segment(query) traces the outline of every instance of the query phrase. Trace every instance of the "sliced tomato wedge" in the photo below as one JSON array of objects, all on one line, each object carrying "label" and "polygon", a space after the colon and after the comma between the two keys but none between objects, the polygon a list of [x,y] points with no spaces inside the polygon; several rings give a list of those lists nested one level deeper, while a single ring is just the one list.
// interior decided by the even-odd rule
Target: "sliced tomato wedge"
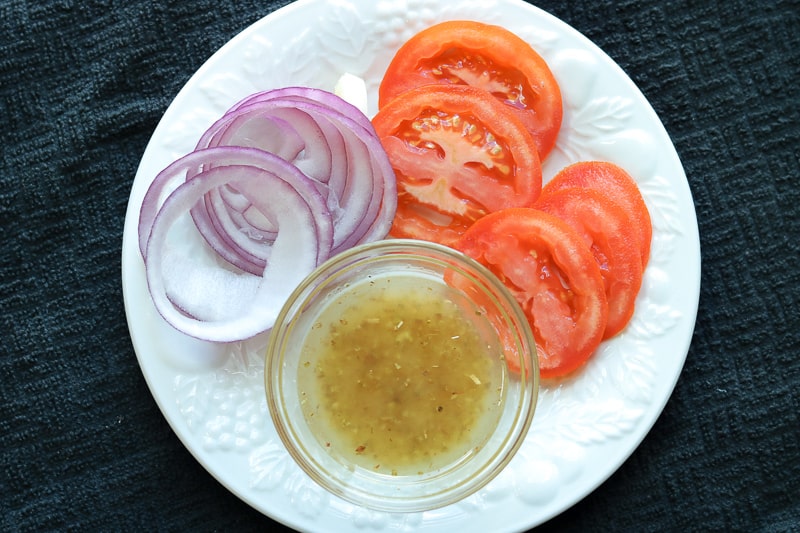
[{"label": "sliced tomato wedge", "polygon": [[560,88],[547,63],[529,44],[505,28],[472,21],[448,21],[430,27],[418,33],[401,46],[388,67],[379,89],[379,107],[383,107],[400,94],[414,87],[427,84],[472,85],[486,90],[514,111],[534,136],[540,158],[544,159],[554,146],[561,125],[563,112]]},{"label": "sliced tomato wedge", "polygon": [[617,334],[627,325],[635,310],[635,301],[642,282],[642,264],[637,231],[627,213],[608,196],[594,189],[573,187],[554,191],[538,201],[535,207],[558,217],[566,222],[580,234],[597,262],[603,278],[608,307],[608,318],[603,338],[607,339]]},{"label": "sliced tomato wedge", "polygon": [[532,208],[511,208],[492,213],[479,220],[464,234],[455,247],[487,267],[507,286],[521,306],[531,326],[536,342],[542,379],[564,376],[583,366],[600,344],[607,322],[608,306],[600,268],[579,233],[565,222],[554,215]]},{"label": "sliced tomato wedge", "polygon": [[542,198],[551,193],[560,189],[574,187],[586,187],[601,191],[624,209],[631,218],[637,235],[641,257],[642,267],[646,266],[649,259],[652,235],[652,226],[650,214],[636,182],[624,169],[613,163],[602,161],[585,161],[572,164],[559,171],[543,188]]},{"label": "sliced tomato wedge", "polygon": [[373,124],[393,166],[397,178],[398,206],[390,236],[428,240],[450,246],[477,220],[488,213],[510,207],[531,206],[541,193],[542,173],[534,139],[512,111],[482,90],[473,87],[433,85],[413,89],[394,99],[375,115]]}]

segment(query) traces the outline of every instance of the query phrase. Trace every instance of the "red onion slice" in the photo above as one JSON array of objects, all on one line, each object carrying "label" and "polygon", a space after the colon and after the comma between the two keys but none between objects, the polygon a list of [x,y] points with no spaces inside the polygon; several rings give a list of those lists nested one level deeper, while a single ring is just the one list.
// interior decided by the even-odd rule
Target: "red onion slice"
[{"label": "red onion slice", "polygon": [[[248,338],[271,328],[280,309],[290,293],[317,265],[321,256],[327,256],[331,240],[321,243],[319,236],[331,222],[324,201],[312,182],[294,167],[276,156],[248,148],[222,147],[194,152],[180,159],[165,169],[154,182],[159,186],[148,191],[140,218],[140,236],[145,235],[145,262],[148,287],[157,309],[167,322],[186,334],[206,340],[224,342]],[[279,232],[270,246],[269,261],[260,276],[245,272],[234,272],[221,266],[198,264],[196,258],[188,257],[169,245],[167,238],[170,228],[209,192],[229,184],[251,201],[253,206],[276,223]],[[162,184],[174,181],[163,176],[180,176],[208,161],[215,161],[215,166],[201,171],[180,185],[161,202],[154,201],[163,193]]]},{"label": "red onion slice", "polygon": [[231,108],[230,112],[235,111],[241,106],[260,101],[280,100],[306,102],[321,105],[336,113],[349,117],[357,122],[368,131],[373,129],[372,123],[362,111],[352,104],[335,94],[327,91],[311,87],[289,86],[255,93],[245,98]]},{"label": "red onion slice", "polygon": [[[309,204],[320,206],[315,221],[320,249],[320,262],[328,258],[332,244],[333,229],[331,217],[323,197],[316,188],[316,183],[290,164],[275,155],[257,149],[236,147],[218,147],[193,152],[174,162],[157,175],[144,197],[140,214],[139,235],[140,250],[145,258],[145,246],[149,233],[149,228],[165,196],[189,175],[193,179],[215,166],[245,165],[262,169],[292,181]],[[208,198],[222,187],[210,191],[192,207],[192,214],[199,231],[220,256],[243,270],[259,275],[266,263],[264,259],[268,254],[274,235],[264,239],[245,239],[246,234],[242,228],[235,229],[226,222],[222,224],[218,218],[209,216],[207,212]],[[248,205],[247,211],[253,211],[253,198],[241,197],[242,201]],[[260,194],[268,198],[272,192],[266,187]],[[262,218],[269,220],[269,215],[258,209]],[[233,189],[237,196],[242,196],[238,189]],[[200,212],[204,216],[195,216]]]},{"label": "red onion slice", "polygon": [[[316,89],[288,88],[258,93],[237,103],[203,134],[194,151],[171,164],[156,176],[143,200],[139,223],[139,246],[146,265],[148,286],[159,313],[174,327],[197,338],[222,342],[245,339],[270,328],[287,296],[312,269],[332,255],[358,244],[386,237],[396,211],[397,197],[394,170],[368,118],[358,109],[332,93]],[[167,235],[176,222],[188,213],[205,242],[237,271],[217,264],[201,264],[167,244]]]},{"label": "red onion slice", "polygon": [[[389,230],[396,208],[396,188],[393,170],[368,118],[356,108],[332,93],[316,89],[294,87],[257,93],[238,103],[202,137],[200,145],[232,142],[244,136],[239,132],[253,130],[251,123],[267,123],[273,120],[282,120],[292,125],[305,143],[304,148],[292,162],[320,183],[320,191],[327,196],[327,205],[334,218],[334,235],[333,254],[357,244],[385,237]],[[228,217],[220,212],[211,212],[212,216]],[[315,127],[311,127],[307,122],[307,117],[314,121]],[[239,225],[246,223],[244,217],[238,217]],[[321,162],[330,162],[329,168]]]}]

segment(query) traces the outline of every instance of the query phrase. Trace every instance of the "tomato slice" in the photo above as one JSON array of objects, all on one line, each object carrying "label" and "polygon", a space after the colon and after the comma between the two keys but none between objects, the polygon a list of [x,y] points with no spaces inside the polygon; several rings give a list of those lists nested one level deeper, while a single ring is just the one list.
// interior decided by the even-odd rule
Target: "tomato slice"
[{"label": "tomato slice", "polygon": [[544,159],[552,149],[562,122],[563,108],[560,88],[547,63],[529,44],[505,28],[472,21],[449,21],[429,27],[409,39],[397,52],[384,75],[379,90],[379,107],[386,105],[401,93],[417,86],[430,84],[471,85],[487,90],[516,113],[535,138],[540,159]]},{"label": "tomato slice", "polygon": [[563,376],[572,372],[583,365],[597,348],[602,339],[607,321],[608,307],[600,268],[580,235],[568,224],[554,215],[532,208],[511,208],[492,213],[477,221],[459,240],[455,247],[489,268],[510,289],[526,314],[536,341],[542,379]]},{"label": "tomato slice", "polygon": [[612,163],[603,161],[585,161],[572,164],[559,171],[554,178],[543,187],[542,198],[551,193],[562,188],[579,187],[588,187],[602,192],[608,196],[625,210],[631,218],[637,235],[641,257],[642,267],[646,266],[649,259],[652,235],[652,226],[650,214],[636,182],[624,169]]},{"label": "tomato slice", "polygon": [[643,270],[637,232],[631,219],[621,206],[599,191],[587,188],[564,188],[549,194],[538,202],[535,207],[558,217],[566,222],[580,234],[600,267],[608,303],[608,317],[603,339],[613,337],[625,327],[634,313],[636,297],[641,286]]},{"label": "tomato slice", "polygon": [[394,99],[376,114],[372,121],[396,174],[398,195],[397,211],[390,234],[394,236],[427,240],[451,246],[474,221],[491,212],[506,208],[532,205],[540,194],[542,180],[541,165],[533,138],[513,112],[482,90],[473,87],[434,85],[413,89]]}]

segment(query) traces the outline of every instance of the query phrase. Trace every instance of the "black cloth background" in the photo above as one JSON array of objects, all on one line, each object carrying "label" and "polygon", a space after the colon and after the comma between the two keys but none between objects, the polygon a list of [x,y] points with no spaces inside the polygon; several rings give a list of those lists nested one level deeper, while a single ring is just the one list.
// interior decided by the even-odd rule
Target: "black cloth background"
[{"label": "black cloth background", "polygon": [[[253,531],[268,529],[273,523],[232,495],[198,464],[171,431],[143,380],[128,334],[121,293],[120,250],[125,209],[135,171],[152,131],[177,91],[213,52],[251,23],[288,2],[262,1],[8,0],[0,2],[0,122],[2,126],[0,292],[2,315],[0,374],[0,531],[92,530]],[[800,529],[800,290],[800,186],[800,4],[795,0],[709,2],[705,0],[542,0],[538,5],[575,27],[606,51],[636,82],[662,119],[682,159],[695,200],[702,245],[703,274],[698,319],[686,365],[671,399],[649,435],[626,463],[591,495],[541,527],[540,531],[787,531]]]}]

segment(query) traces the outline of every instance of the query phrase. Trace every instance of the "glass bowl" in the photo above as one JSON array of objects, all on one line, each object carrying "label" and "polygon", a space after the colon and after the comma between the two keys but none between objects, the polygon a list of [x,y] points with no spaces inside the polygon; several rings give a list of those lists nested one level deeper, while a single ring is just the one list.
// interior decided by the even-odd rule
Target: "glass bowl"
[{"label": "glass bowl", "polygon": [[266,355],[265,380],[268,405],[274,425],[289,454],[314,481],[335,495],[366,508],[395,512],[412,512],[438,508],[461,500],[487,484],[508,464],[522,443],[532,421],[538,393],[539,377],[535,345],[528,322],[513,296],[493,274],[472,259],[452,249],[425,241],[393,239],[358,246],[334,257],[320,266],[294,291],[282,309],[271,333]]}]

